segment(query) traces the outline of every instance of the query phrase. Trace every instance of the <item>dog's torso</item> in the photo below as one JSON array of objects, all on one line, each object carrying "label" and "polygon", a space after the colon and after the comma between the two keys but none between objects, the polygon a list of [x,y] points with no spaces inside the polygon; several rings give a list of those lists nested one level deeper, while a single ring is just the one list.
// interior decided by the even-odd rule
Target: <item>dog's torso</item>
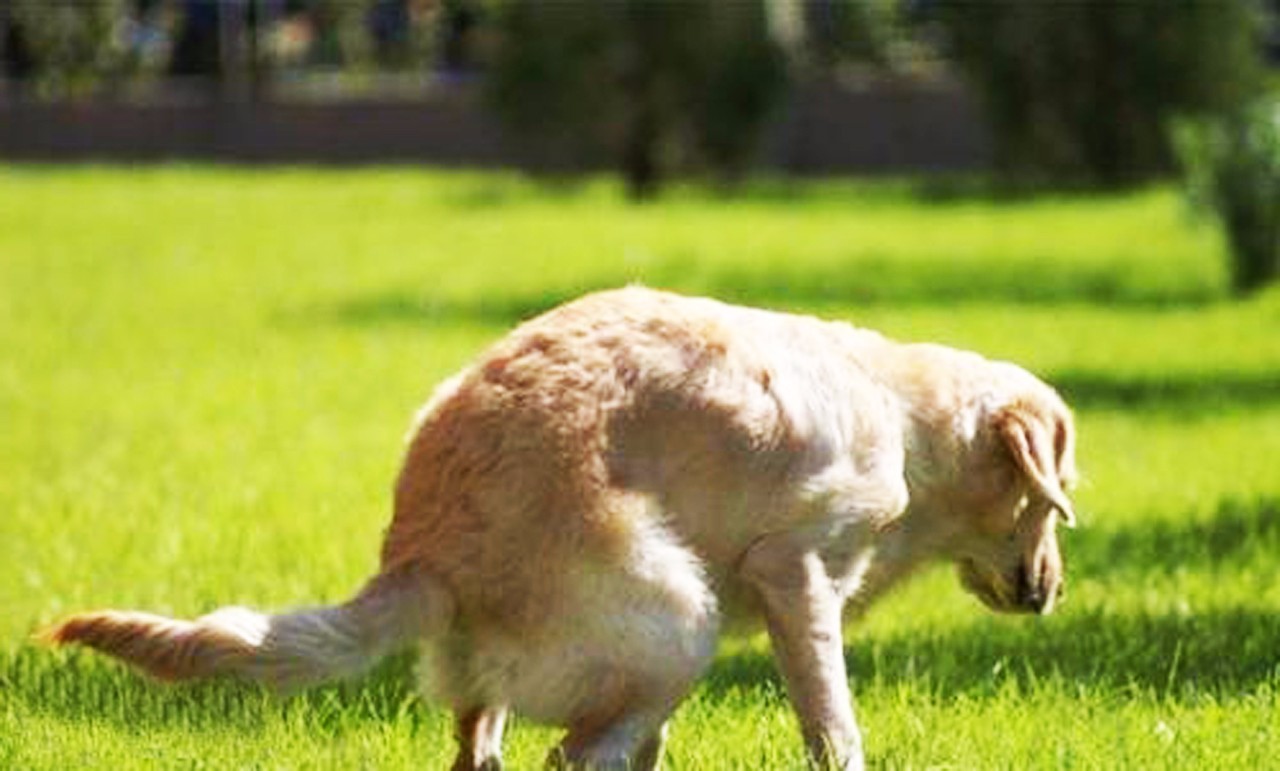
[{"label": "dog's torso", "polygon": [[[738,561],[757,538],[786,530],[810,532],[847,596],[856,592],[878,541],[895,528],[884,512],[900,512],[908,505],[903,464],[909,426],[903,404],[884,382],[883,362],[899,346],[872,332],[835,323],[628,288],[590,296],[525,324],[438,393],[426,410],[400,480],[396,514],[383,556],[390,566],[412,560],[444,574],[461,603],[477,620],[525,632],[540,625],[552,607],[576,592],[574,570],[589,572],[595,563],[626,564],[635,570],[656,570],[664,558],[687,563],[712,586],[724,616],[751,616],[752,606],[734,578]],[[915,561],[899,550],[885,555],[895,566]]]}]

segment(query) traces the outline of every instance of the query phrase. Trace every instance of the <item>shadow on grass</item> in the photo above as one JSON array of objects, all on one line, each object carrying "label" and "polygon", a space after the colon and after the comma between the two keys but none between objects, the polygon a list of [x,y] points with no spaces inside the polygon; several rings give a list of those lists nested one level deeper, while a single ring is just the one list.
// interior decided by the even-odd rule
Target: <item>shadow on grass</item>
[{"label": "shadow on grass", "polygon": [[1014,183],[969,173],[914,175],[874,178],[853,178],[836,176],[754,175],[738,184],[726,185],[691,181],[670,183],[657,201],[625,201],[622,182],[601,174],[599,169],[607,166],[607,159],[600,158],[567,171],[535,170],[529,173],[469,175],[451,179],[445,201],[460,210],[488,210],[547,200],[602,202],[633,207],[697,205],[789,207],[808,210],[817,205],[848,211],[880,206],[970,206],[977,204],[1012,206],[1064,201],[1122,200],[1132,193],[1108,193],[1089,186],[1047,186],[1030,180]]},{"label": "shadow on grass", "polygon": [[[1073,613],[1069,604],[1062,613],[1048,618],[1018,618],[975,615],[975,622],[960,628],[914,630],[902,635],[856,642],[845,650],[853,681],[888,686],[912,683],[939,697],[982,696],[997,691],[1012,677],[1023,689],[1049,678],[1064,679],[1093,690],[1143,693],[1175,698],[1193,692],[1226,696],[1250,692],[1265,682],[1280,687],[1280,620],[1273,613],[1252,609],[1217,609],[1212,611],[1123,614],[1100,611]],[[1202,571],[1255,558],[1273,563],[1280,550],[1280,499],[1263,499],[1250,503],[1226,500],[1212,517],[1192,521],[1147,523],[1111,531],[1081,531],[1070,535],[1071,572],[1110,579],[1184,570]],[[769,656],[753,651],[717,659],[703,685],[712,696],[746,688],[781,688],[775,665]]]},{"label": "shadow on grass", "polygon": [[11,654],[0,653],[0,686],[6,691],[5,700],[21,704],[28,711],[67,720],[103,722],[122,728],[257,731],[269,717],[302,718],[312,730],[338,735],[348,729],[371,723],[385,724],[406,720],[415,725],[441,719],[416,698],[412,655],[390,657],[367,676],[353,682],[317,687],[289,697],[276,696],[260,686],[229,680],[181,684],[162,684],[89,652],[75,649],[54,655],[42,648],[25,647]]},{"label": "shadow on grass", "polygon": [[1280,372],[1274,371],[1219,373],[1171,377],[1118,375],[1109,373],[1082,371],[1068,371],[1053,374],[1048,378],[1070,403],[1078,409],[1110,409],[1175,414],[1180,417],[1191,417],[1280,404]]},{"label": "shadow on grass", "polygon": [[468,299],[425,293],[394,291],[360,297],[308,310],[306,315],[330,323],[366,326],[397,324],[429,325],[467,323],[508,327],[558,306],[587,292],[637,283],[731,302],[781,309],[812,309],[827,306],[910,306],[972,302],[1034,305],[1082,301],[1116,306],[1157,307],[1204,305],[1220,299],[1215,292],[1196,288],[1149,291],[1127,285],[1102,271],[1095,275],[1044,268],[1039,276],[993,274],[985,269],[946,268],[926,281],[871,264],[847,273],[811,272],[790,277],[761,273],[737,273],[731,268],[699,269],[691,274],[683,270],[658,268],[636,275],[621,274],[573,286],[552,286],[525,293],[495,293]]},{"label": "shadow on grass", "polygon": [[1085,528],[1067,535],[1066,542],[1072,571],[1091,576],[1145,574],[1153,571],[1170,572],[1187,569],[1202,570],[1241,561],[1253,556],[1273,560],[1280,560],[1280,500],[1264,498],[1251,503],[1230,500],[1223,502],[1212,517],[1149,521],[1116,530]]},{"label": "shadow on grass", "polygon": [[[891,637],[856,640],[845,652],[854,681],[887,687],[911,683],[940,698],[988,695],[1014,682],[1024,689],[1046,679],[1071,681],[1091,690],[1175,698],[1194,693],[1224,696],[1250,692],[1265,682],[1280,687],[1280,622],[1274,614],[1252,609],[1221,609],[1200,613],[1153,613],[1065,612],[1045,619],[986,616],[975,606],[973,623],[957,628],[921,629]],[[448,728],[448,717],[421,704],[414,694],[413,655],[393,656],[359,681],[313,689],[283,700],[255,686],[226,681],[178,686],[159,685],[89,652],[73,650],[61,654],[26,646],[12,653],[0,652],[0,709],[9,701],[32,713],[79,721],[102,721],[124,728],[255,731],[270,718],[301,719],[313,730],[335,735],[363,725],[395,722]],[[1073,573],[1112,578],[1189,569],[1201,571],[1254,557],[1269,559],[1280,552],[1280,499],[1261,499],[1251,503],[1225,501],[1212,517],[1182,522],[1150,522],[1116,530],[1082,530],[1071,535],[1069,545]],[[779,692],[781,686],[771,657],[750,651],[718,658],[699,687],[713,698],[740,698],[743,690]]]},{"label": "shadow on grass", "polygon": [[600,271],[571,284],[550,285],[527,291],[496,290],[482,295],[463,297],[426,291],[394,289],[311,309],[307,315],[329,322],[356,325],[474,323],[507,327],[588,292],[637,283],[744,304],[785,309],[887,305],[910,306],[933,304],[976,303],[1048,304],[1079,302],[1143,308],[1200,306],[1223,299],[1216,288],[1197,285],[1163,286],[1120,275],[1104,266],[1094,269],[1069,266],[1047,259],[1010,267],[941,262],[905,270],[892,259],[859,258],[850,266],[806,266],[803,270],[753,269],[749,263],[709,265],[678,257],[658,260],[639,270],[602,265]]},{"label": "shadow on grass", "polygon": [[466,301],[443,296],[392,293],[358,298],[332,306],[314,309],[312,315],[330,321],[359,326],[398,324],[440,325],[464,323],[509,327],[540,314],[585,293],[588,289],[550,288],[544,291],[525,294],[495,294]]},{"label": "shadow on grass", "polygon": [[[1162,376],[1155,374],[1127,375],[1103,371],[1070,370],[1046,374],[1048,378],[1074,408],[1084,410],[1117,410],[1172,415],[1183,418],[1213,415],[1231,411],[1280,405],[1280,371],[1227,372]],[[466,323],[507,328],[583,294],[580,289],[549,290],[525,295],[496,295],[465,302],[450,298],[391,294],[361,298],[304,313],[308,321],[317,318],[360,326],[394,324],[448,325]]]},{"label": "shadow on grass", "polygon": [[[1272,613],[1240,609],[1204,613],[1120,615],[1098,612],[1018,619],[986,617],[960,628],[918,630],[892,637],[856,641],[846,648],[846,660],[855,686],[888,688],[906,684],[942,699],[992,696],[1014,682],[1019,688],[1033,692],[1039,683],[1068,681],[1095,692],[1113,692],[1122,697],[1192,698],[1207,694],[1222,698],[1251,692],[1264,683],[1280,686],[1280,626]],[[401,656],[386,663],[368,677],[352,684],[314,689],[290,699],[278,699],[255,687],[227,682],[165,687],[77,654],[54,666],[36,659],[45,653],[28,649],[0,662],[0,675],[9,701],[20,702],[26,711],[72,721],[105,722],[124,729],[257,731],[269,718],[302,719],[311,731],[336,736],[365,725],[402,722],[448,730],[448,716],[423,706],[413,693],[410,660]],[[779,694],[781,685],[773,659],[766,653],[751,651],[719,657],[698,687],[712,699],[741,699],[743,691]]]},{"label": "shadow on grass", "polygon": [[848,307],[893,305],[902,307],[972,303],[1030,305],[1084,303],[1133,308],[1196,307],[1222,300],[1220,290],[1200,284],[1164,285],[1122,274],[1109,265],[1090,266],[1065,264],[1054,256],[1028,257],[1010,265],[978,261],[937,259],[921,265],[904,266],[894,255],[860,255],[844,264],[806,265],[797,262],[795,269],[757,269],[748,261],[699,266],[691,259],[672,259],[654,264],[643,280],[733,302],[782,308]]},{"label": "shadow on grass", "polygon": [[[980,619],[965,627],[914,631],[898,636],[854,642],[845,649],[852,682],[879,687],[910,685],[943,699],[991,695],[1003,689],[1012,678],[1021,689],[1033,690],[1043,681],[1068,681],[1093,691],[1111,691],[1123,696],[1143,694],[1176,699],[1198,693],[1220,696],[1248,693],[1264,683],[1280,685],[1280,626],[1273,615],[1262,611],[1234,610],[1192,614],[1113,615],[1102,612],[1060,615],[1046,619]],[[701,685],[712,698],[728,698],[744,689],[775,689],[781,687],[775,664],[767,654],[753,651],[718,659]]]}]

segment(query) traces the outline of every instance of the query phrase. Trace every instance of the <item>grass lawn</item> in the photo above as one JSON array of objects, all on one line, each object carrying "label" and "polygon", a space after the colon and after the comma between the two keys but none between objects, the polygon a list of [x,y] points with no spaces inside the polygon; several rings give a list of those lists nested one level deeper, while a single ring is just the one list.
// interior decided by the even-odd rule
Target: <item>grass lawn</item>
[{"label": "grass lawn", "polygon": [[[113,605],[191,616],[231,602],[273,609],[343,599],[373,571],[405,428],[430,389],[519,319],[587,289],[633,281],[848,319],[905,339],[931,339],[1018,361],[1059,386],[1078,412],[1084,485],[1077,496],[1084,526],[1066,536],[1070,598],[1050,619],[996,618],[962,593],[946,568],[926,572],[849,628],[847,653],[870,763],[876,768],[1280,768],[1280,291],[1241,301],[1226,298],[1222,248],[1214,229],[1190,217],[1174,191],[1162,189],[1115,197],[1001,201],[923,194],[908,183],[759,183],[738,200],[685,189],[654,205],[631,207],[608,182],[548,188],[508,175],[410,171],[0,168],[0,768],[445,768],[454,750],[447,715],[414,699],[409,659],[391,659],[368,678],[283,700],[235,682],[161,688],[91,654],[43,650],[28,642],[32,631],[70,611]],[[796,768],[802,761],[798,732],[762,637],[727,641],[712,670],[673,719],[668,768]],[[537,767],[556,733],[517,720],[506,742],[511,768]]]}]

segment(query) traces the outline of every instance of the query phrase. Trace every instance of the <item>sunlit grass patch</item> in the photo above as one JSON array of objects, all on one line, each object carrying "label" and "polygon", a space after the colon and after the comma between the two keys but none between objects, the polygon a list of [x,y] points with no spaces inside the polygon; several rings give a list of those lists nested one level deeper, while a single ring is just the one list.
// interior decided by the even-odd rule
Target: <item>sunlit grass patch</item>
[{"label": "sunlit grass patch", "polygon": [[[1078,412],[1083,529],[1063,537],[1069,569],[1068,601],[1050,619],[994,618],[959,590],[948,568],[929,570],[849,627],[847,654],[871,764],[885,768],[1176,767],[1265,768],[1280,751],[1274,719],[1280,676],[1280,473],[1280,293],[1237,302],[1227,298],[1220,239],[1166,188],[1104,198],[1044,197],[1021,201],[923,196],[915,182],[761,182],[736,200],[692,188],[639,208],[602,180],[557,189],[502,173],[165,168],[0,169],[0,768],[438,768],[453,752],[449,716],[415,699],[409,660],[392,660],[367,679],[283,700],[235,683],[163,688],[91,655],[33,648],[28,635],[64,612],[109,604],[191,615],[229,602],[274,608],[342,599],[373,570],[405,429],[429,390],[517,321],[584,290],[634,281],[847,319],[907,339],[938,340],[1022,363],[1059,386]],[[793,768],[802,758],[797,729],[762,638],[730,642],[674,721],[669,758],[672,768]],[[557,734],[518,720],[507,743],[512,768],[537,767]]]}]

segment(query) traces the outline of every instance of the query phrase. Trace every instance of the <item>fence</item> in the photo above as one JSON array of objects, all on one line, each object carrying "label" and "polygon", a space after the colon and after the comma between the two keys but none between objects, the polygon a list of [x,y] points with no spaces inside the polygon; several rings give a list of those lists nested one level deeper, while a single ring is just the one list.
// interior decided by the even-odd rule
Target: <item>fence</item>
[{"label": "fence", "polygon": [[[0,159],[18,162],[195,160],[308,163],[424,163],[475,167],[574,168],[582,161],[553,154],[502,127],[483,105],[476,66],[487,43],[477,4],[461,0],[75,0],[0,0]],[[951,78],[874,77],[847,84],[831,77],[798,85],[778,112],[762,143],[758,165],[770,170],[800,174],[960,171],[984,168],[991,155],[990,141],[970,94]],[[58,8],[76,8],[75,13],[57,15]]]}]

